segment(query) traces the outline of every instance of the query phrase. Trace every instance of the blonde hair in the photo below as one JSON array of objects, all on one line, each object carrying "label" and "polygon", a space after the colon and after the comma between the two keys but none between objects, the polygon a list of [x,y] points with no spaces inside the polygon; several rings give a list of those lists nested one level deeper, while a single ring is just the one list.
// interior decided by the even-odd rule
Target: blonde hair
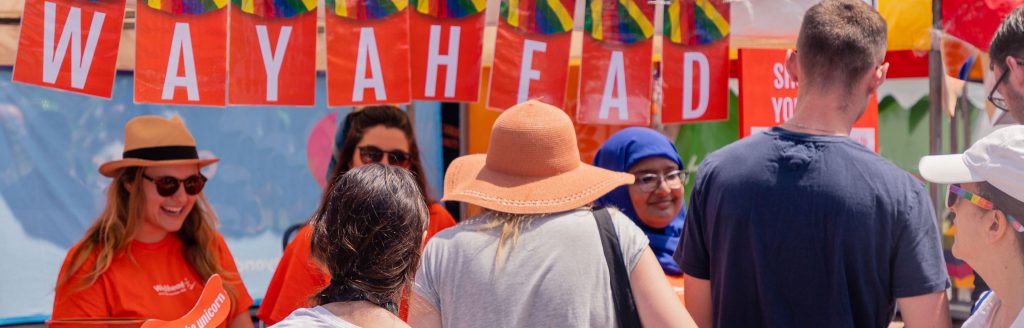
[{"label": "blonde hair", "polygon": [[[142,181],[143,170],[139,167],[130,167],[121,170],[108,187],[106,204],[103,211],[70,255],[69,265],[57,285],[63,286],[71,282],[78,274],[91,254],[96,253],[95,265],[89,269],[74,287],[75,292],[93,284],[106,271],[117,256],[126,255],[132,262],[136,263],[129,250],[136,231],[145,215],[145,194],[143,190],[143,183],[132,183]],[[201,192],[195,204],[182,226],[176,233],[183,243],[182,256],[204,281],[214,274],[220,274],[225,282],[224,286],[233,303],[237,298],[232,283],[237,283],[240,279],[237,274],[226,272],[220,264],[218,255],[211,251],[213,245],[216,241],[215,227],[218,222],[212,206]]]},{"label": "blonde hair", "polygon": [[[534,219],[552,214],[553,213],[527,214],[519,214],[509,213],[485,209],[484,213],[480,214],[477,218],[490,218],[487,222],[482,224],[481,229],[483,230],[500,229],[500,233],[496,253],[496,262],[499,266],[502,262],[502,250],[506,249],[506,254],[511,252],[516,243],[523,228]],[[588,211],[592,210],[592,206],[586,205],[572,211],[586,210]],[[509,248],[505,249],[506,245]]]}]

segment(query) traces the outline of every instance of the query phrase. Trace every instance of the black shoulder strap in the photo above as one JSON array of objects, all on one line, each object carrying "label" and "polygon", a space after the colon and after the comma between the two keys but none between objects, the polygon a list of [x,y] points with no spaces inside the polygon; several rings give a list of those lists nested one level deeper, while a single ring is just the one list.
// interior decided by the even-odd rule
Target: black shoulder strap
[{"label": "black shoulder strap", "polygon": [[640,321],[634,300],[632,295],[629,277],[619,243],[618,237],[607,207],[594,210],[605,257],[610,275],[610,280],[613,302],[620,327],[641,327]]}]

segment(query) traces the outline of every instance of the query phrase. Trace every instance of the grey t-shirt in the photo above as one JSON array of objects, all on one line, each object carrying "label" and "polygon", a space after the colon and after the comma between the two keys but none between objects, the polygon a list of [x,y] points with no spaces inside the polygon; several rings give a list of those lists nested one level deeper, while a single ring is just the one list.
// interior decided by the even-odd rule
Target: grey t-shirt
[{"label": "grey t-shirt", "polygon": [[[555,214],[531,219],[524,224],[516,242],[503,245],[500,265],[495,261],[501,228],[485,228],[492,218],[485,216],[464,222],[435,235],[427,244],[414,285],[414,291],[434,306],[441,313],[443,327],[611,327],[616,322],[610,287],[610,279],[595,218],[591,212],[582,210]],[[649,241],[637,226],[620,212],[612,210],[611,214],[627,269],[632,272]]]},{"label": "grey t-shirt", "polygon": [[359,327],[340,318],[321,306],[309,308],[300,308],[291,313],[289,316],[272,326],[270,328],[360,328]]}]

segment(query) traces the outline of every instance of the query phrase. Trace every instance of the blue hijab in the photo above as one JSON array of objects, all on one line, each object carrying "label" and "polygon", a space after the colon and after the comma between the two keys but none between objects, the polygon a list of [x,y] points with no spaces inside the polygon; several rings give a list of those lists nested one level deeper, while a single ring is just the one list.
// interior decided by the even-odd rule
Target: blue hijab
[{"label": "blue hijab", "polygon": [[[669,139],[654,130],[648,128],[632,127],[623,130],[615,134],[604,143],[595,156],[594,165],[603,168],[620,172],[626,172],[634,165],[644,159],[652,157],[662,157],[675,162],[682,170],[683,166],[675,146]],[[682,271],[675,262],[672,257],[682,233],[685,214],[685,205],[667,227],[660,229],[652,228],[642,223],[633,207],[627,186],[620,186],[597,200],[596,204],[602,206],[614,206],[631,219],[644,231],[650,241],[650,246],[661,265],[664,272],[671,275],[681,275]]]}]

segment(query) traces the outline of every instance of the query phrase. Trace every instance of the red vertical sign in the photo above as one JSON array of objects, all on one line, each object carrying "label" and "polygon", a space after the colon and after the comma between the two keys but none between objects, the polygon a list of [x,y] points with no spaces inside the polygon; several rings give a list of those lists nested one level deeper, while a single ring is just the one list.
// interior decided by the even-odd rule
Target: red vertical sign
[{"label": "red vertical sign", "polygon": [[141,1],[137,8],[136,29],[137,37],[134,87],[136,103],[151,103],[220,106],[225,105],[226,92],[226,68],[227,10],[223,8],[192,14],[174,14],[149,7]]},{"label": "red vertical sign", "polygon": [[654,5],[634,0],[587,0],[584,38],[580,74],[577,121],[586,124],[636,125],[649,125],[651,108],[652,64]]},{"label": "red vertical sign", "polygon": [[385,0],[335,1],[328,0],[326,8],[327,74],[328,106],[339,106],[406,103],[410,102],[409,35],[409,17],[406,2]]},{"label": "red vertical sign", "polygon": [[[795,113],[797,101],[798,85],[785,68],[786,50],[774,49],[740,49],[740,83],[739,132],[741,138],[766,130],[774,126],[780,125],[790,119]],[[877,96],[873,96],[865,112],[854,125],[850,137],[873,151],[878,151],[878,109]]]},{"label": "red vertical sign", "polygon": [[434,0],[412,0],[410,18],[410,33],[412,90],[412,98],[416,100],[478,102],[479,95],[486,0],[460,1]]},{"label": "red vertical sign", "polygon": [[673,0],[665,9],[665,18],[664,27],[665,33],[662,66],[662,123],[669,124],[728,120],[729,38],[729,6],[722,0],[699,1],[691,0]]},{"label": "red vertical sign", "polygon": [[565,96],[568,73],[572,20],[576,0],[504,0],[499,20],[495,55],[488,94],[488,108],[503,110],[528,99],[535,99],[564,109]]},{"label": "red vertical sign", "polygon": [[228,103],[234,105],[286,105],[315,106],[316,52],[316,9],[289,17],[270,17],[247,13],[236,5],[231,5],[231,24]]},{"label": "red vertical sign", "polygon": [[123,0],[99,0],[95,1],[63,0],[26,0],[22,20],[21,31],[13,76],[14,81],[102,97],[110,98],[116,71],[116,64],[125,6]]}]

